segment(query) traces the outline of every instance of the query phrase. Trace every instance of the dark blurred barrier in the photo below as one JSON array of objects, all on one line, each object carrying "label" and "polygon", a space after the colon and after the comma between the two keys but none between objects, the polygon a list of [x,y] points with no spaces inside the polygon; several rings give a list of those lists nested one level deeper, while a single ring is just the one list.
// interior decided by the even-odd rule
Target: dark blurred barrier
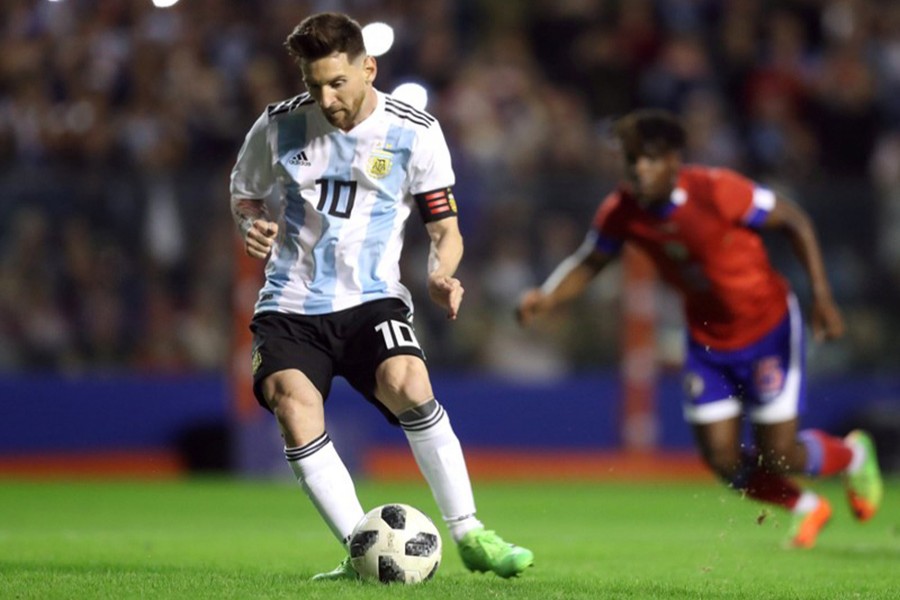
[{"label": "dark blurred barrier", "polygon": [[55,374],[0,377],[0,397],[2,404],[0,423],[0,473],[66,475],[90,474],[107,475],[173,475],[192,468],[208,467],[212,462],[206,453],[216,451],[218,467],[230,464],[230,450],[222,432],[228,431],[229,394],[226,380],[219,375],[163,376],[111,376],[67,378]]},{"label": "dark blurred barrier", "polygon": [[[106,465],[112,456],[133,459],[136,474],[152,473],[155,460],[159,469],[188,471],[234,469],[247,474],[286,474],[274,420],[260,408],[258,418],[238,427],[232,423],[228,384],[222,375],[207,376],[70,378],[51,376],[6,377],[1,379],[2,417],[0,421],[0,473],[27,474],[29,464],[42,473],[74,473],[89,470],[85,464]],[[619,380],[614,374],[600,373],[543,383],[525,383],[484,376],[443,375],[435,375],[434,384],[439,400],[446,406],[464,446],[472,451],[496,451],[510,455],[610,453],[619,449]],[[803,425],[821,427],[840,435],[859,425],[875,433],[886,469],[900,470],[900,376],[843,378],[815,381],[810,390],[811,409]],[[363,470],[368,450],[405,448],[405,438],[340,380],[328,402],[329,430],[352,470]],[[673,376],[662,379],[657,400],[657,448],[667,453],[692,453],[690,430],[681,420],[679,382]],[[119,460],[115,468],[128,471]]]}]

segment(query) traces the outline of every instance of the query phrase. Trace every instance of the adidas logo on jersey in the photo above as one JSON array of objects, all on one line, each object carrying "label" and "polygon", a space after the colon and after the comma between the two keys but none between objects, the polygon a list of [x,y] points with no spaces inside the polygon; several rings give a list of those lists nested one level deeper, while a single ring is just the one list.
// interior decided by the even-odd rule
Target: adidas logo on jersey
[{"label": "adidas logo on jersey", "polygon": [[310,161],[309,161],[305,151],[300,151],[288,160],[288,164],[292,165],[309,166],[311,165]]}]

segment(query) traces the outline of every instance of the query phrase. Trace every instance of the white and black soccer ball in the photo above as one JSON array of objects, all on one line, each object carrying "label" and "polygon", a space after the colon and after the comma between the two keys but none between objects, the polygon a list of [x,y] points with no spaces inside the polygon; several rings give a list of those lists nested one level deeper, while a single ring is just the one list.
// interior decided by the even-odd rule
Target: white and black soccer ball
[{"label": "white and black soccer ball", "polygon": [[434,577],[440,563],[442,546],[441,538],[435,525],[427,515],[412,506],[395,503],[380,506],[368,512],[354,529],[350,539],[350,558],[351,564],[361,579],[392,583],[415,584]]}]

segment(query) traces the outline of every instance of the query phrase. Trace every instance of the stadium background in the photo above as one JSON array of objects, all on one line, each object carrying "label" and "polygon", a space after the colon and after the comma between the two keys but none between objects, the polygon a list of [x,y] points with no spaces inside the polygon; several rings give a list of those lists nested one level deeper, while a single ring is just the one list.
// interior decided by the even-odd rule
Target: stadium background
[{"label": "stadium background", "polygon": [[[637,106],[659,106],[681,113],[690,128],[688,160],[736,168],[796,198],[812,215],[819,230],[835,292],[848,320],[848,336],[838,343],[810,348],[811,423],[842,433],[859,424],[874,429],[886,468],[900,470],[900,36],[900,5],[886,0],[799,0],[780,2],[688,0],[422,1],[361,0],[344,2],[184,0],[169,9],[156,9],[149,0],[6,1],[0,8],[0,429],[0,475],[173,476],[194,470],[287,476],[272,420],[247,397],[246,321],[261,264],[242,259],[228,208],[227,177],[243,136],[264,106],[302,91],[298,74],[280,44],[301,17],[322,9],[347,10],[363,24],[384,20],[396,29],[395,47],[379,59],[378,87],[388,92],[401,82],[418,81],[431,91],[427,109],[440,119],[453,153],[466,255],[460,274],[467,291],[461,319],[449,325],[428,303],[423,288],[427,240],[412,222],[404,267],[417,304],[417,332],[429,355],[440,400],[449,406],[477,476],[536,477],[551,471],[569,476],[697,475],[689,432],[680,419],[677,371],[682,339],[677,299],[658,285],[637,256],[595,283],[588,297],[531,331],[517,329],[511,311],[521,290],[538,282],[580,242],[596,203],[616,181],[616,158],[608,136],[611,119]],[[329,402],[330,431],[354,470],[373,476],[402,476],[413,471],[401,438],[342,385]],[[772,240],[773,256],[806,300],[803,276],[787,248]]]}]

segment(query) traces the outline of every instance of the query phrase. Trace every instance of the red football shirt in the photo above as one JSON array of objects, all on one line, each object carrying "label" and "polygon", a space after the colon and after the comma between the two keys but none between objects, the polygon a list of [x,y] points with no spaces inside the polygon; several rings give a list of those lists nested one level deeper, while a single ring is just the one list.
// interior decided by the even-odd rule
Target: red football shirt
[{"label": "red football shirt", "polygon": [[774,205],[774,194],[733,171],[685,165],[679,173],[677,185],[666,205],[656,210],[642,209],[633,194],[624,185],[612,193],[598,207],[593,223],[596,247],[606,253],[616,253],[626,241],[644,250],[652,259],[663,279],[680,291],[684,299],[687,322],[692,338],[717,350],[729,350],[743,347],[759,339],[781,321],[787,310],[788,283],[771,265],[761,238],[755,230]]}]

